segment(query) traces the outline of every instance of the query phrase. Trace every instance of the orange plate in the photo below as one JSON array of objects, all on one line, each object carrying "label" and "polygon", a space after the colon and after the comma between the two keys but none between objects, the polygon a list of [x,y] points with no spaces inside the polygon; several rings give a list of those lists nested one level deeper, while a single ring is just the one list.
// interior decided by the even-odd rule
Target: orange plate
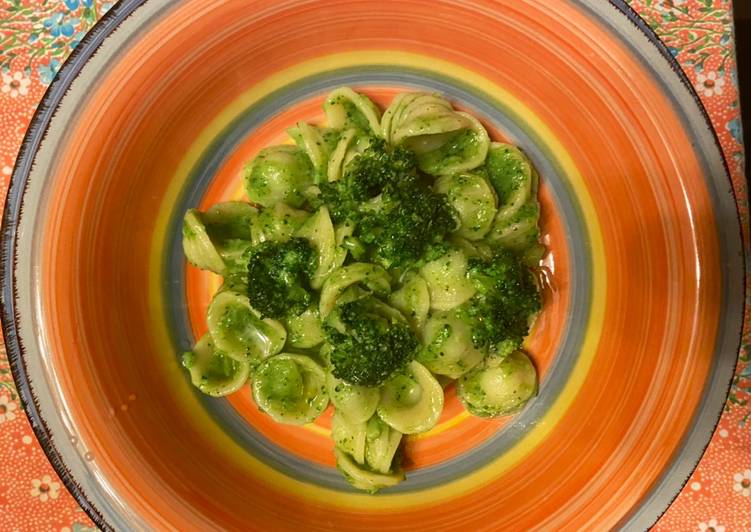
[{"label": "orange plate", "polygon": [[[549,2],[541,0],[376,2],[369,0],[214,2],[191,0],[173,4],[122,2],[113,8],[64,68],[43,103],[11,187],[4,221],[3,290],[6,338],[19,388],[39,437],[65,483],[102,528],[373,530],[588,529],[649,526],[664,511],[701,455],[722,406],[733,369],[740,334],[743,266],[735,205],[719,150],[699,105],[656,40],[620,1]],[[541,393],[518,417],[488,422],[466,415],[449,388],[445,414],[434,431],[408,440],[408,481],[374,496],[353,492],[333,469],[328,415],[306,428],[280,426],[259,413],[246,389],[226,399],[208,399],[192,390],[178,357],[205,328],[205,309],[217,279],[185,266],[180,247],[180,221],[186,209],[242,196],[240,169],[261,147],[284,140],[284,131],[297,120],[322,121],[321,103],[330,88],[349,84],[384,105],[397,90],[433,89],[482,119],[494,139],[512,141],[527,152],[541,174],[542,226],[549,252],[545,262],[550,283],[542,313],[527,345],[542,375]]]}]

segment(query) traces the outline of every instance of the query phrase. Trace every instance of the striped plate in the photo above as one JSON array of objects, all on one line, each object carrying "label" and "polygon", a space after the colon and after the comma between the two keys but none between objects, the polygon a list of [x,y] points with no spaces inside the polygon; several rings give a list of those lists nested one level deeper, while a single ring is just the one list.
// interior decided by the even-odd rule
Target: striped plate
[{"label": "striped plate", "polygon": [[[66,485],[100,527],[124,529],[396,530],[567,529],[646,528],[665,510],[699,459],[723,405],[736,357],[742,320],[743,272],[739,224],[724,162],[705,114],[667,51],[621,0],[402,0],[124,1],[116,5],[77,49],[45,97],[27,137],[12,182],[4,217],[2,290],[5,336],[15,377],[36,433]],[[385,104],[398,90],[435,90],[482,119],[494,138],[519,144],[540,170],[547,277],[544,310],[527,345],[542,375],[540,396],[513,420],[483,421],[466,415],[449,389],[446,409],[436,429],[408,441],[408,481],[375,497],[351,491],[333,467],[329,416],[302,428],[277,425],[258,412],[247,389],[223,400],[198,396],[178,364],[179,356],[205,329],[205,308],[218,279],[186,267],[180,251],[180,222],[184,209],[242,196],[240,168],[261,147],[284,140],[285,129],[297,120],[321,121],[324,94],[346,84]]]}]

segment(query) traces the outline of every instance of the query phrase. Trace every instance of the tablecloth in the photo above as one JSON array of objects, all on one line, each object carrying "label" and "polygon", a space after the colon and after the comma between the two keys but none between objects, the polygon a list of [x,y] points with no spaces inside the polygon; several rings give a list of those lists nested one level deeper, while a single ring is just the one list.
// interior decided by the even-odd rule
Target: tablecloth
[{"label": "tablecloth", "polygon": [[[111,7],[112,3],[99,0],[0,0],[0,199],[4,200],[16,156],[35,109],[62,63],[96,21]],[[731,0],[629,0],[631,5],[661,37],[693,83],[709,113],[730,169],[744,229],[744,244],[749,251],[749,219],[734,43]],[[654,528],[660,531],[693,530],[723,532],[751,530],[751,362],[751,346],[749,342],[749,279],[747,275],[745,328],[737,369],[723,415],[703,458],[681,493]],[[0,530],[34,531],[49,530],[65,532],[92,530],[90,521],[62,485],[35,438],[17,396],[4,348],[0,346]]]}]

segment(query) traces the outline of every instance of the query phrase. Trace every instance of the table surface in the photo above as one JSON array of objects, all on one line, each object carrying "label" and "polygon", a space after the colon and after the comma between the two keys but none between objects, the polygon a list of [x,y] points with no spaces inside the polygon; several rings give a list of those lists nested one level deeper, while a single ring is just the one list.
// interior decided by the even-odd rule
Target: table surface
[{"label": "table surface", "polygon": [[[0,168],[0,199],[4,199],[18,150],[36,107],[61,64],[87,31],[113,3],[99,0],[0,0]],[[734,43],[731,0],[628,0],[633,8],[647,21],[673,53],[694,85],[708,111],[729,165],[744,230],[744,244],[749,251],[749,219]],[[751,346],[749,342],[749,280],[746,276],[746,320],[738,366],[723,416],[701,462],[679,496],[657,524],[655,531],[692,530],[726,532],[751,529]],[[34,530],[77,531],[92,530],[90,521],[62,485],[34,437],[15,390],[4,349],[0,345],[0,530]]]}]

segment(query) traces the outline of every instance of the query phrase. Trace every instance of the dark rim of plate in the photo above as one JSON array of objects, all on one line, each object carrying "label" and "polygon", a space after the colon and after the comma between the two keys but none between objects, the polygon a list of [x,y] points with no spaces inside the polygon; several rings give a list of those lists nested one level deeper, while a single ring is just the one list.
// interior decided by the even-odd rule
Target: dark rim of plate
[{"label": "dark rim of plate", "polygon": [[[0,257],[3,272],[0,276],[0,301],[2,305],[2,328],[11,371],[22,404],[37,438],[48,459],[66,487],[93,522],[102,530],[114,530],[88,498],[67,467],[55,445],[52,434],[41,414],[35,393],[29,381],[24,357],[25,349],[17,331],[17,320],[15,279],[16,255],[16,230],[31,168],[39,147],[46,134],[53,115],[65,93],[87,62],[113,30],[147,0],[119,0],[90,30],[66,60],[47,89],[36,110],[21,145],[10,181],[2,218]],[[688,77],[668,48],[638,13],[624,0],[609,0],[610,4],[628,18],[654,45],[690,93],[711,132],[722,159],[726,179],[730,182],[729,168],[718,137],[707,111]],[[711,440],[710,434],[700,456],[693,465],[692,470],[697,467]],[[671,505],[688,481],[687,477],[671,499]],[[718,425],[722,412],[720,408],[712,428]],[[668,510],[669,506],[655,517],[654,523]],[[726,398],[731,388],[732,380],[727,383]],[[744,271],[747,266],[744,253]],[[736,200],[735,191],[731,188],[733,196]]]}]

